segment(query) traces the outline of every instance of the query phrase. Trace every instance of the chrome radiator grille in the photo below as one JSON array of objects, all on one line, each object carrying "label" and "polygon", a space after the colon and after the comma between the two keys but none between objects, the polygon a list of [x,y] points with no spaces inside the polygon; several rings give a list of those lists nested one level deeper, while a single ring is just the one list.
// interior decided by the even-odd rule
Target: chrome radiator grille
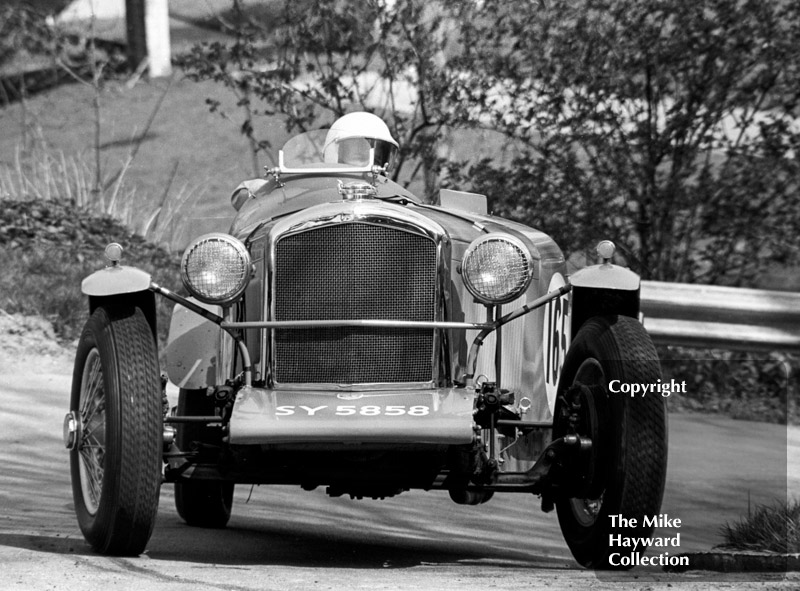
[{"label": "chrome radiator grille", "polygon": [[[377,319],[429,321],[435,320],[437,267],[436,245],[431,239],[389,227],[362,223],[349,223],[319,228],[280,238],[276,244],[274,282],[275,320]],[[423,382],[432,380],[434,330],[338,327],[302,330],[275,330],[274,335],[273,375],[276,383],[354,384],[392,382]]]}]

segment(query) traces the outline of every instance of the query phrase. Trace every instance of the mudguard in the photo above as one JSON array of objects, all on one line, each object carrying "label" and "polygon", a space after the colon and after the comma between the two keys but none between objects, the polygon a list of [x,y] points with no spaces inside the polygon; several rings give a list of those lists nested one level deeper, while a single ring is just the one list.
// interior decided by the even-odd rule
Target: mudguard
[{"label": "mudguard", "polygon": [[119,306],[132,306],[140,308],[145,315],[154,337],[157,341],[157,323],[155,298],[154,293],[150,290],[151,282],[151,275],[139,269],[115,264],[95,272],[88,276],[82,281],[81,288],[82,293],[88,296],[90,315],[100,306],[114,307]]},{"label": "mudguard", "polygon": [[586,267],[576,272],[570,276],[570,282],[573,287],[599,288],[632,291],[638,291],[640,287],[640,277],[635,273],[625,268],[609,263],[605,263]]},{"label": "mudguard", "polygon": [[584,322],[594,316],[620,315],[638,318],[640,305],[640,276],[628,269],[607,262],[602,264],[590,266],[580,270],[570,276],[569,280],[573,288],[571,294],[571,336],[573,339]]},{"label": "mudguard", "polygon": [[82,281],[81,288],[82,293],[91,297],[100,297],[134,293],[148,290],[151,283],[151,275],[137,268],[118,265],[113,265],[97,271],[88,276]]}]

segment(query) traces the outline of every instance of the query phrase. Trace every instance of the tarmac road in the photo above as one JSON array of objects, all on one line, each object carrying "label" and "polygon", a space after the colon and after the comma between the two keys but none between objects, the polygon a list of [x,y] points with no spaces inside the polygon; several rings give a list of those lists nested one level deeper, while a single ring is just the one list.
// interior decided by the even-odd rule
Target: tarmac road
[{"label": "tarmac road", "polygon": [[[532,588],[617,589],[619,580],[634,588],[678,588],[690,583],[693,589],[751,588],[755,581],[773,581],[774,577],[750,573],[721,575],[693,571],[682,575],[662,573],[658,568],[638,568],[613,578],[582,570],[573,561],[559,531],[555,514],[542,514],[535,496],[497,495],[487,504],[472,508],[455,505],[445,493],[413,491],[385,501],[328,498],[323,491],[304,492],[298,487],[238,487],[230,527],[220,531],[189,528],[176,516],[171,485],[163,488],[158,521],[146,554],[135,559],[96,556],[84,542],[73,513],[67,454],[62,445],[62,420],[68,404],[70,361],[6,359],[0,370],[0,589],[210,589],[397,589]],[[671,416],[669,473],[663,512],[682,521],[682,527],[661,529],[656,535],[681,535],[681,551],[707,550],[720,541],[719,526],[747,514],[748,497],[752,505],[800,491],[800,429],[731,420],[701,415]],[[766,585],[790,589],[800,586],[799,574],[790,574]]]}]

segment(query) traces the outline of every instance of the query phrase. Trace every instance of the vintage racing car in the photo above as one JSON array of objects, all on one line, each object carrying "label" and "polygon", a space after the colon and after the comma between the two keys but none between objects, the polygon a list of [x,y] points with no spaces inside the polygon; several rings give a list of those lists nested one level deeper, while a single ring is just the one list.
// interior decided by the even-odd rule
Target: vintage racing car
[{"label": "vintage racing car", "polygon": [[[447,491],[456,503],[480,505],[497,493],[539,495],[543,511],[555,510],[566,542],[579,564],[594,568],[610,568],[610,533],[639,537],[653,534],[641,518],[660,511],[666,468],[666,416],[660,396],[633,397],[609,392],[609,382],[654,383],[661,377],[657,354],[639,318],[639,276],[612,263],[613,244],[598,245],[599,263],[567,276],[564,256],[554,241],[541,231],[487,214],[485,196],[442,190],[438,205],[427,204],[385,176],[397,147],[383,121],[362,112],[340,118],[330,130],[312,131],[289,140],[265,178],[244,183],[231,196],[236,215],[229,232],[204,235],[191,242],[182,258],[181,278],[190,298],[153,283],[148,273],[120,264],[121,249],[114,243],[105,250],[111,264],[83,280],[91,314],[78,343],[70,405],[63,431],[70,454],[75,509],[83,535],[98,553],[133,555],[143,552],[153,530],[162,482],[174,483],[177,512],[190,525],[222,528],[230,519],[234,484],[293,484],[308,490],[324,486],[329,494],[384,499],[411,489]],[[163,369],[180,392],[176,409],[166,405],[155,335],[155,297],[175,301]],[[638,527],[612,531],[610,515],[638,518]]]}]

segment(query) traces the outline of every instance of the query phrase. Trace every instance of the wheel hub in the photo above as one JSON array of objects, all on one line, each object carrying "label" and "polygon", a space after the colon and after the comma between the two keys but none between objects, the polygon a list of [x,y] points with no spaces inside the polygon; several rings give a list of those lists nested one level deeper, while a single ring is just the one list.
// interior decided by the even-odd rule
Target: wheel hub
[{"label": "wheel hub", "polygon": [[63,427],[63,437],[65,446],[69,451],[76,449],[77,444],[80,440],[80,434],[81,430],[80,425],[80,421],[74,411],[72,411],[65,416]]},{"label": "wheel hub", "polygon": [[602,459],[603,440],[602,427],[604,416],[604,404],[605,392],[602,386],[576,383],[565,392],[560,411],[558,435],[563,437],[575,434],[582,439],[591,440],[591,446],[582,447],[580,452],[565,468],[566,482],[564,483],[574,496],[597,496],[602,492],[605,468]]}]

